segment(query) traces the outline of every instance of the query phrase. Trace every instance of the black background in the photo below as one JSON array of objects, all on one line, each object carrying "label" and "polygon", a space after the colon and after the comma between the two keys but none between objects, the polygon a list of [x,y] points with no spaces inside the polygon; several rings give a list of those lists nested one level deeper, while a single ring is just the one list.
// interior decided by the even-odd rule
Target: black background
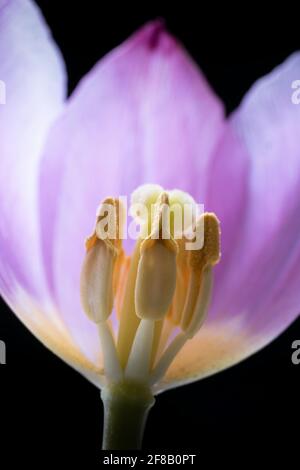
[{"label": "black background", "polygon": [[[250,5],[222,13],[217,5],[213,5],[212,12],[205,12],[202,4],[192,7],[192,3],[185,2],[179,6],[157,7],[152,3],[139,6],[128,4],[121,9],[117,3],[108,5],[95,1],[76,2],[39,0],[39,4],[65,57],[68,70],[70,93],[81,78],[100,57],[117,45],[146,21],[158,17],[165,18],[168,27],[183,43],[201,67],[216,91],[224,101],[228,112],[235,108],[251,84],[274,67],[300,46],[297,24],[292,23],[294,12],[289,12],[288,20],[274,21],[274,8],[263,17],[261,10],[251,10]],[[211,461],[217,457],[221,462],[236,460],[242,468],[251,457],[260,464],[263,451],[264,460],[269,462],[283,453],[285,457],[292,454],[300,437],[299,424],[299,379],[300,367],[291,363],[291,343],[300,337],[300,319],[279,338],[261,352],[233,368],[200,382],[171,391],[159,396],[150,416],[144,440],[144,448],[156,450],[172,449],[180,451],[194,449]],[[102,410],[98,390],[43,347],[21,324],[5,306],[1,303],[0,338],[7,343],[7,366],[0,366],[0,457],[6,451],[10,456],[11,464],[16,457],[26,465],[42,454],[41,469],[44,461],[54,458],[58,465],[61,459],[100,461]]]}]

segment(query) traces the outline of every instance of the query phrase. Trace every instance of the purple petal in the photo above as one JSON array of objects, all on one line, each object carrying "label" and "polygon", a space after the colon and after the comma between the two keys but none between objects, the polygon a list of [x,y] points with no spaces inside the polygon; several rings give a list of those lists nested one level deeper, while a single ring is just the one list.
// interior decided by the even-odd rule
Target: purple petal
[{"label": "purple petal", "polygon": [[90,358],[94,353],[94,345],[99,343],[95,329],[81,311],[79,300],[79,277],[84,251],[83,241],[93,227],[96,207],[105,196],[129,195],[137,186],[145,182],[160,184],[167,188],[190,190],[203,200],[207,181],[206,175],[212,153],[223,130],[223,114],[222,107],[198,69],[177,42],[165,32],[163,25],[159,21],[147,25],[121,46],[105,57],[80,84],[72,97],[64,114],[51,133],[44,159],[41,186],[41,211],[43,218],[43,239],[46,264],[49,268],[48,278],[60,308],[70,329]]},{"label": "purple petal", "polygon": [[[0,1],[0,79],[6,84],[6,103],[2,104],[5,95],[1,95],[0,114],[0,235],[1,262],[0,267],[0,293],[21,320],[45,345],[93,382],[99,384],[99,372],[81,353],[71,339],[57,312],[49,302],[44,273],[40,242],[40,227],[38,205],[38,181],[41,150],[49,127],[62,108],[65,92],[65,71],[60,55],[37,8],[27,0],[11,0],[6,2]],[[101,364],[100,356],[97,364]]]},{"label": "purple petal", "polygon": [[229,120],[229,128],[219,143],[211,170],[209,188],[205,201],[209,210],[215,210],[221,221],[222,235],[222,259],[216,270],[216,278],[213,301],[208,320],[195,337],[185,345],[172,364],[162,382],[157,387],[158,392],[197,380],[232,366],[262,348],[276,337],[300,314],[300,147],[299,143],[300,127],[300,104],[296,104],[300,92],[291,86],[300,76],[300,53],[293,55],[266,77],[258,81],[247,94],[239,108]]},{"label": "purple petal", "polygon": [[13,0],[9,1],[0,1],[0,74],[1,86],[0,123],[0,242],[1,255],[0,276],[0,292],[15,310],[17,301],[15,292],[26,291],[37,299],[41,299],[45,293],[45,280],[40,245],[38,202],[38,177],[40,153],[49,127],[60,110],[63,102],[65,85],[65,75],[64,68],[60,55],[52,41],[47,28],[38,10],[31,1]]},{"label": "purple petal", "polygon": [[[266,77],[258,81],[247,94],[241,105],[230,121],[232,131],[238,141],[238,147],[234,146],[230,151],[240,153],[242,159],[247,160],[248,170],[247,185],[243,191],[243,209],[238,223],[233,226],[234,237],[231,245],[227,244],[218,272],[211,321],[215,318],[232,320],[232,317],[241,319],[241,331],[259,340],[260,345],[265,344],[279,334],[298,316],[300,309],[300,187],[300,105],[292,103],[292,95],[295,91],[292,87],[293,82],[300,78],[300,54],[296,53]],[[228,191],[227,187],[216,190]]]},{"label": "purple petal", "polygon": [[[12,0],[4,2],[0,0],[0,78],[2,86],[0,101],[0,245],[1,253],[0,276],[0,293],[21,320],[45,345],[94,382],[99,382],[94,366],[86,360],[71,339],[57,312],[52,306],[47,289],[40,243],[40,224],[38,206],[38,185],[41,150],[50,126],[61,110],[65,94],[65,71],[61,57],[37,8],[28,0]],[[6,86],[6,98],[3,93],[3,82]],[[101,365],[101,357],[97,363]]]}]

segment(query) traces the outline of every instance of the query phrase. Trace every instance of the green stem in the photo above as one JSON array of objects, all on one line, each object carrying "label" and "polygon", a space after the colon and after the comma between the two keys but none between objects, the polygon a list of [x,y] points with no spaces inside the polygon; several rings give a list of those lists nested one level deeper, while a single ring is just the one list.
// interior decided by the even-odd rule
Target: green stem
[{"label": "green stem", "polygon": [[149,412],[155,401],[150,389],[144,385],[132,382],[124,382],[116,384],[111,384],[101,391],[101,396],[104,408],[103,450],[119,450],[140,449],[147,417]]}]

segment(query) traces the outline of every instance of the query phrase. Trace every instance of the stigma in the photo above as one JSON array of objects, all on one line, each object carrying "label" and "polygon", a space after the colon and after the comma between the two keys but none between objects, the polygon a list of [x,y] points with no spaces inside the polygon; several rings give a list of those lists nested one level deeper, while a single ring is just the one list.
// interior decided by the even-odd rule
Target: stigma
[{"label": "stigma", "polygon": [[88,317],[98,328],[104,363],[104,373],[108,383],[118,383],[122,381],[134,381],[151,387],[161,380],[169,367],[186,342],[195,336],[206,319],[212,293],[213,277],[213,267],[220,261],[220,224],[214,213],[198,213],[196,203],[190,195],[178,190],[166,191],[158,185],[145,185],[140,187],[132,194],[130,212],[139,230],[134,249],[130,256],[125,253],[122,242],[124,237],[123,225],[124,221],[123,207],[119,199],[107,198],[100,205],[97,211],[95,230],[86,241],[86,251],[81,274],[81,301],[83,309]]}]

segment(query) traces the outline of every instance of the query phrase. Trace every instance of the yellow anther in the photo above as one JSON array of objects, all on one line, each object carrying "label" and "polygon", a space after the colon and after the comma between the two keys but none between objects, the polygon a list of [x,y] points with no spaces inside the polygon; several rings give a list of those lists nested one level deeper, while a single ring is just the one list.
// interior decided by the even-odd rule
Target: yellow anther
[{"label": "yellow anther", "polygon": [[118,200],[107,198],[98,208],[96,226],[94,232],[86,241],[86,245],[87,253],[83,265],[81,275],[81,300],[84,311],[93,322],[97,323],[104,322],[110,315],[113,307],[114,295],[114,285],[116,281],[116,273],[114,273],[115,264],[118,257],[123,257],[123,253],[120,238],[120,205]]},{"label": "yellow anther", "polygon": [[121,232],[123,224],[123,207],[118,199],[110,198],[106,198],[100,205],[97,212],[97,220],[95,230],[98,238],[104,241],[114,248],[118,251],[122,247],[122,242],[121,240],[122,236]]},{"label": "yellow anther", "polygon": [[176,284],[176,267],[177,243],[171,238],[169,230],[169,222],[168,218],[169,201],[166,193],[161,193],[157,201],[150,236],[141,243],[141,257],[139,262],[135,292],[135,298],[136,312],[139,318],[157,320],[162,319],[166,314],[172,301]]},{"label": "yellow anther", "polygon": [[[200,249],[190,250],[189,263],[190,267],[194,270],[201,271],[205,268],[203,267],[210,265],[212,266],[219,262],[220,256],[220,225],[218,220],[214,213],[206,213],[201,216],[197,222],[196,227],[196,234],[198,234],[199,238],[202,238],[203,245]],[[201,232],[203,232],[202,237],[201,236]]]},{"label": "yellow anther", "polygon": [[176,253],[168,248],[161,240],[153,242],[155,243],[149,247],[146,247],[142,252],[139,263],[135,293],[135,298],[136,312],[139,318],[157,320],[163,318],[166,314],[173,298],[176,282]]},{"label": "yellow anther", "polygon": [[[189,255],[188,262],[190,270],[188,289],[181,321],[181,327],[183,331],[189,331],[191,324],[195,325],[191,331],[195,333],[197,325],[201,325],[203,319],[206,313],[211,291],[211,274],[209,274],[210,281],[207,283],[207,273],[211,271],[211,267],[219,261],[220,257],[220,228],[218,218],[212,213],[205,213],[198,219],[196,227],[196,238],[202,239],[201,248],[189,251]],[[202,297],[206,299],[204,303]],[[209,285],[209,293],[207,289]]]},{"label": "yellow anther", "polygon": [[83,265],[81,275],[81,300],[82,306],[86,314],[93,322],[98,323],[106,320],[109,316],[113,307],[113,274],[114,264],[116,256],[113,250],[106,243],[101,240],[97,239],[87,253]]}]

